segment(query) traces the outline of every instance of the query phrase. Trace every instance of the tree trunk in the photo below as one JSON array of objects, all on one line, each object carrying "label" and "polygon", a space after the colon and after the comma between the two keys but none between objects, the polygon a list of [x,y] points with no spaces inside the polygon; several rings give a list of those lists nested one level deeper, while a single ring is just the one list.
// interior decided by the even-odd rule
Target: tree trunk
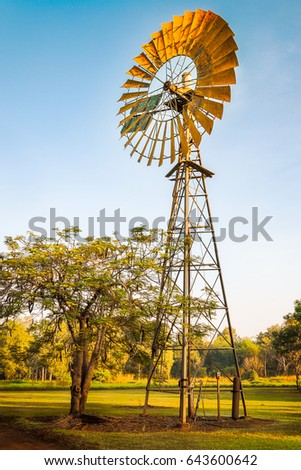
[{"label": "tree trunk", "polygon": [[104,340],[105,336],[105,327],[98,329],[96,342],[88,366],[84,363],[84,373],[82,379],[81,389],[80,408],[80,413],[84,413],[85,411],[88,395],[90,388],[94,372],[98,362],[101,353]]},{"label": "tree trunk", "polygon": [[76,351],[74,355],[71,372],[72,381],[71,390],[71,397],[70,414],[74,416],[84,413],[92,378],[100,356],[105,336],[105,327],[100,328],[97,332],[97,336],[94,348],[89,362],[88,360],[89,348],[89,342],[87,339],[87,330],[85,321],[81,321],[80,328],[79,338]]},{"label": "tree trunk", "polygon": [[83,359],[83,351],[79,346],[74,354],[73,365],[71,375],[72,377],[71,394],[70,415],[76,415],[80,413],[81,388],[82,377]]}]

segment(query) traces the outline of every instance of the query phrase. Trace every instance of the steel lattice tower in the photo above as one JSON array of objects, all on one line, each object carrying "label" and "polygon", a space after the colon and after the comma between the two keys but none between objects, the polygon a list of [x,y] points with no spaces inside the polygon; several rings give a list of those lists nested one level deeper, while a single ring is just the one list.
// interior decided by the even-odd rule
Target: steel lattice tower
[{"label": "steel lattice tower", "polygon": [[[145,411],[148,404],[151,383],[163,360],[165,351],[181,349],[181,378],[179,382],[180,394],[180,415],[182,424],[186,422],[186,417],[192,418],[195,412],[194,407],[193,389],[195,380],[191,372],[191,351],[197,351],[204,360],[209,351],[215,350],[214,341],[218,336],[222,337],[226,344],[221,350],[231,352],[236,377],[240,378],[240,373],[220,263],[212,218],[206,186],[206,180],[215,174],[202,166],[199,149],[194,148],[187,158],[180,160],[166,176],[174,181],[171,214],[169,221],[165,268],[162,278],[161,293],[167,303],[176,294],[181,299],[177,309],[164,309],[158,313],[152,352],[152,361],[147,386]],[[226,373],[215,364],[216,370],[222,374]],[[225,327],[229,333],[229,338],[223,334]],[[242,397],[245,416],[246,410],[243,392]],[[205,337],[206,345],[198,340]]]}]

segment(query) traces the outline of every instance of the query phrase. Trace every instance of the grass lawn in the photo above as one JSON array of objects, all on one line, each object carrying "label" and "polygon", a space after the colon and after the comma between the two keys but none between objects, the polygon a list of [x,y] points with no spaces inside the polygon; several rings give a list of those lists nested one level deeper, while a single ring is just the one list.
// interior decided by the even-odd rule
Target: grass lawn
[{"label": "grass lawn", "polygon": [[[0,415],[5,418],[17,417],[16,425],[24,427],[33,432],[46,433],[57,439],[64,440],[69,447],[72,441],[71,448],[76,449],[211,449],[219,450],[272,449],[301,450],[301,393],[291,387],[245,388],[245,393],[249,417],[271,421],[270,423],[244,428],[221,428],[217,426],[208,431],[195,431],[173,430],[162,432],[93,432],[82,429],[67,430],[63,429],[51,430],[40,420],[31,418],[68,415],[69,405],[69,390],[13,390],[0,390]],[[129,389],[127,390],[91,390],[86,411],[90,414],[110,416],[122,416],[139,415],[144,401],[144,389]],[[162,415],[177,415],[179,396],[171,393],[152,393],[151,397],[149,414]],[[216,416],[216,399],[214,394],[208,394],[204,401],[204,409],[207,416]],[[231,416],[231,398],[230,393],[225,393],[222,398],[221,407],[222,416]],[[202,405],[199,415],[204,416]]]}]

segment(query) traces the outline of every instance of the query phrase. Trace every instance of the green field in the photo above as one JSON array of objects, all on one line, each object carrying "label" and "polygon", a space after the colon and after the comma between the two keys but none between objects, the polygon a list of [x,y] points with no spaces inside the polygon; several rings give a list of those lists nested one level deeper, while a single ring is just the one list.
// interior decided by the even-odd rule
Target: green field
[{"label": "green field", "polygon": [[[36,391],[4,390],[0,391],[0,413],[2,417],[11,419],[15,426],[22,427],[32,432],[36,432],[66,442],[66,448],[81,449],[211,449],[219,450],[226,449],[301,449],[301,413],[300,392],[291,387],[274,387],[258,388],[247,388],[245,392],[249,417],[261,420],[270,420],[272,422],[247,428],[215,428],[209,432],[174,430],[162,432],[93,432],[83,429],[79,430],[53,429],[43,423],[44,418],[54,416],[64,416],[68,415],[69,395],[68,390],[44,390]],[[91,390],[87,409],[87,413],[103,416],[128,416],[140,414],[144,399],[144,390],[135,389],[121,390]],[[161,415],[177,415],[178,403],[178,396],[171,393],[152,393],[150,414]],[[216,415],[216,404],[215,393],[210,393],[204,401],[204,406],[200,410],[200,416],[204,416],[204,409],[207,417]],[[231,415],[231,395],[224,392],[221,404],[222,417]]]}]

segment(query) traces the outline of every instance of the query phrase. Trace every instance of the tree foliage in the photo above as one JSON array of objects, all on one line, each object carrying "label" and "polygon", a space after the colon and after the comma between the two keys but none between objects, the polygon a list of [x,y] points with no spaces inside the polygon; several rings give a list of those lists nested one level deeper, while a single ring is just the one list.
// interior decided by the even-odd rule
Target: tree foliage
[{"label": "tree foliage", "polygon": [[284,323],[281,329],[275,333],[273,343],[275,350],[280,354],[285,356],[289,364],[293,369],[296,376],[297,387],[300,388],[300,381],[299,379],[301,371],[301,300],[296,300],[294,306],[294,312],[289,314],[284,317]]},{"label": "tree foliage", "polygon": [[23,379],[28,378],[29,371],[28,364],[28,352],[32,339],[25,324],[18,321],[17,322],[10,320],[0,327],[0,378],[9,380],[16,379]]}]

